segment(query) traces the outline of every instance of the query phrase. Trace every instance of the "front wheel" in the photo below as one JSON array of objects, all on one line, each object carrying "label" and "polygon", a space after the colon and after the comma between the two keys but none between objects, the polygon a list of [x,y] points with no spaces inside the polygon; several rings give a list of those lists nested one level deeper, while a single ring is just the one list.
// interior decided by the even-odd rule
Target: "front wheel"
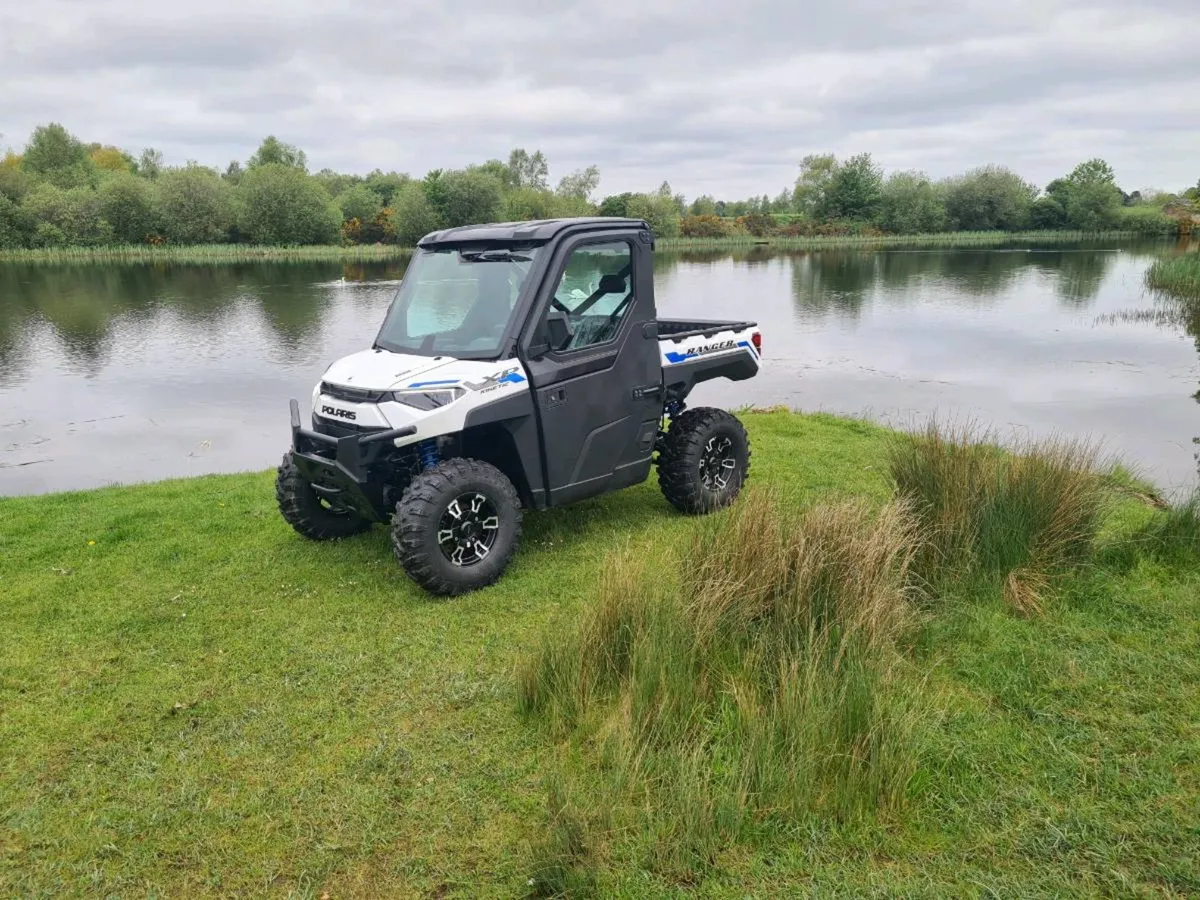
[{"label": "front wheel", "polygon": [[393,522],[392,539],[395,555],[410,577],[431,594],[456,595],[484,587],[501,578],[515,551],[520,538],[522,514],[519,498],[509,479],[497,468],[480,460],[456,458],[441,462],[415,476],[397,506]]},{"label": "front wheel", "polygon": [[349,537],[370,529],[372,523],[353,510],[332,505],[326,500],[320,497],[296,466],[291,452],[285,454],[277,472],[276,487],[277,504],[284,519],[301,535],[312,540],[330,540]]},{"label": "front wheel", "polygon": [[727,411],[713,408],[696,408],[673,418],[658,459],[658,474],[660,487],[667,500],[680,511],[690,514],[702,514],[727,506],[735,500],[749,475],[750,453],[749,439],[740,421]]}]

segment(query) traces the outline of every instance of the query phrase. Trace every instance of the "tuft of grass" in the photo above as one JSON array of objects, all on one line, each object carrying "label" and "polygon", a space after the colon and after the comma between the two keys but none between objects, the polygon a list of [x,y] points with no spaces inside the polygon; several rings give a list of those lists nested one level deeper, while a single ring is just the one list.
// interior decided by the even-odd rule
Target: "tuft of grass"
[{"label": "tuft of grass", "polygon": [[1190,252],[1156,260],[1146,271],[1145,279],[1148,287],[1178,299],[1189,300],[1200,300],[1200,253]]},{"label": "tuft of grass", "polygon": [[1200,490],[1183,502],[1169,506],[1144,525],[1134,539],[1144,553],[1163,562],[1191,566],[1200,565]]},{"label": "tuft of grass", "polygon": [[895,438],[889,449],[889,468],[900,498],[910,504],[920,522],[924,541],[914,563],[914,573],[934,590],[975,579],[999,585],[1007,602],[1020,613],[1036,613],[1056,577],[1072,571],[1090,558],[1110,493],[1094,445],[1062,440],[1030,441],[1006,450],[970,426],[954,428],[931,421],[923,431]]},{"label": "tuft of grass", "polygon": [[[591,799],[647,867],[685,883],[707,869],[729,845],[742,840],[756,841],[783,823],[817,819],[843,823],[868,819],[903,807],[920,755],[912,734],[923,713],[920,693],[905,681],[895,643],[911,622],[906,574],[916,540],[915,524],[903,506],[893,504],[878,510],[858,500],[820,505],[795,513],[763,492],[754,492],[699,533],[666,572],[629,553],[608,562],[594,602],[573,633],[550,632],[518,673],[519,704],[526,713],[540,715],[555,735],[598,747],[608,778]],[[585,838],[559,837],[551,846],[607,844],[614,835],[594,832]],[[561,873],[563,853],[535,863],[535,871]]]}]

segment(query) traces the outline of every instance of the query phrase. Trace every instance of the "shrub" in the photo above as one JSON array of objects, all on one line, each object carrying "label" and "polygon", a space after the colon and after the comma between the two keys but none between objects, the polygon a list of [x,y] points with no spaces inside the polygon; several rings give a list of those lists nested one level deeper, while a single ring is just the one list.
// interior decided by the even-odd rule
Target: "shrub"
[{"label": "shrub", "polygon": [[928,584],[944,588],[952,580],[980,579],[1003,586],[1005,598],[1021,612],[1035,612],[1052,580],[1089,559],[1105,508],[1107,493],[1092,446],[1055,440],[1029,443],[1007,452],[968,428],[944,429],[932,421],[922,433],[898,437],[889,448],[889,467],[901,500],[911,505],[920,523],[924,542],[914,564],[914,572]]},{"label": "shrub", "polygon": [[237,187],[237,220],[240,231],[253,244],[328,244],[337,241],[342,219],[341,212],[318,182],[298,167],[271,161],[248,169]]},{"label": "shrub", "polygon": [[[845,821],[902,805],[920,753],[913,731],[919,717],[919,692],[903,686],[895,644],[909,623],[906,573],[914,548],[915,525],[902,505],[876,511],[857,503],[820,506],[801,513],[786,512],[766,495],[750,493],[736,507],[705,525],[672,572],[629,555],[605,565],[596,600],[573,633],[552,632],[518,673],[519,701],[525,712],[542,716],[554,729],[597,744],[610,776],[590,815],[572,816],[571,857],[587,858],[609,829],[637,836],[655,868],[680,876],[709,865],[723,844],[760,835],[783,822],[816,817]],[[562,854],[537,866],[561,874]]]},{"label": "shrub", "polygon": [[680,232],[682,236],[701,238],[716,238],[727,237],[730,233],[730,229],[727,223],[716,215],[703,214],[684,217],[680,221]]},{"label": "shrub", "polygon": [[175,244],[198,244],[219,242],[226,238],[233,217],[228,185],[212,170],[195,164],[183,168],[167,170],[160,173],[155,180],[155,216],[163,236]]}]

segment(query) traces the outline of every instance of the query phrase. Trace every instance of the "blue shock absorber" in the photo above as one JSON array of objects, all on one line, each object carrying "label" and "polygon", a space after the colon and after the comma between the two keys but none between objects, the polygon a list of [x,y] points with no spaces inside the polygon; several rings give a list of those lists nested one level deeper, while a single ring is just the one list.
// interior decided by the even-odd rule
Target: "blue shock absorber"
[{"label": "blue shock absorber", "polygon": [[417,447],[421,463],[423,469],[428,469],[438,464],[439,460],[436,439],[427,439],[420,442]]}]

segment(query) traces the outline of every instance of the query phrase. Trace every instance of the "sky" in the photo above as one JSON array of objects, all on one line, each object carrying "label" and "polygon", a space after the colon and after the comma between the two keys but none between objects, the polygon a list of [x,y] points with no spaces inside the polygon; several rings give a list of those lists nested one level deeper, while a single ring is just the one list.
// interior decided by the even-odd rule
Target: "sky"
[{"label": "sky", "polygon": [[56,120],[86,141],[161,150],[170,164],[192,160],[223,169],[231,159],[245,160],[267,133],[305,149],[311,170],[424,172],[505,157],[513,146],[544,151],[553,179],[594,163],[602,173],[598,195],[656,188],[665,179],[689,198],[705,193],[728,199],[778,192],[793,183],[805,154],[870,152],[886,170],[919,169],[940,178],[986,163],[1005,164],[1040,186],[1093,156],[1109,160],[1123,189],[1184,189],[1200,180],[1200,69],[1196,54],[1200,0],[845,0],[824,4],[782,0],[527,0],[519,4],[458,0],[419,4],[316,0],[206,0],[202,3],[125,0],[0,0],[0,147],[21,148],[36,125]]}]

